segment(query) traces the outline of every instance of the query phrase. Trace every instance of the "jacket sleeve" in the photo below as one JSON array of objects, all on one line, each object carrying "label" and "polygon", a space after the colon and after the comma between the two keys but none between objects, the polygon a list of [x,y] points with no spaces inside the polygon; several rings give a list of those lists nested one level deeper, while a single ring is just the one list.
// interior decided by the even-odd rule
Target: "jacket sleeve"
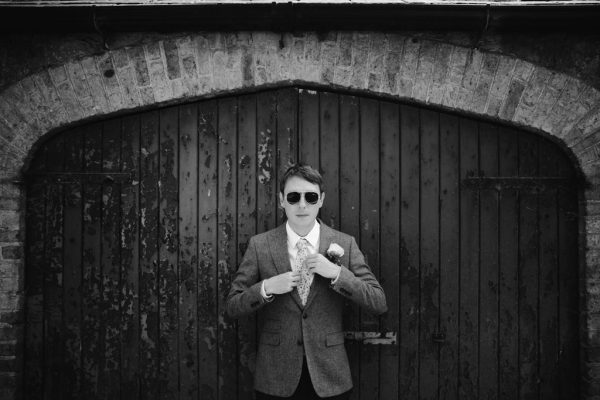
[{"label": "jacket sleeve", "polygon": [[226,310],[228,315],[233,318],[237,318],[254,312],[269,302],[261,296],[261,287],[262,281],[259,281],[260,277],[257,253],[254,237],[249,240],[249,244],[242,261],[235,275],[226,303]]},{"label": "jacket sleeve", "polygon": [[356,243],[354,238],[351,239],[349,254],[349,264],[346,269],[343,265],[338,280],[330,287],[334,290],[362,307],[375,315],[381,314],[387,311],[386,298],[383,290],[381,286],[366,263],[363,255]]}]

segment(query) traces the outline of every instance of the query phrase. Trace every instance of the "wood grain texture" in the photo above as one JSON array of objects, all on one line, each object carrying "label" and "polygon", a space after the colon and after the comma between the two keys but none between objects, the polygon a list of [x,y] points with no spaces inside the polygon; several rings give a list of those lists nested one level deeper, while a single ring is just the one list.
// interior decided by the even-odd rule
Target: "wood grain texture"
[{"label": "wood grain texture", "polygon": [[[346,331],[397,332],[397,342],[389,345],[365,344],[355,340],[346,343],[354,384],[351,399],[544,399],[579,398],[579,374],[578,217],[577,191],[550,185],[531,185],[538,177],[576,179],[569,158],[554,144],[531,133],[390,100],[318,90],[287,87],[176,105],[72,128],[41,143],[31,165],[27,200],[25,373],[27,398],[146,399],[252,399],[256,349],[256,315],[232,321],[225,313],[225,299],[250,237],[286,221],[279,204],[279,180],[288,166],[300,160],[322,171],[326,196],[320,216],[324,223],[354,236],[386,293],[389,312],[376,318],[348,301],[344,315]],[[469,177],[485,184],[474,187]],[[511,187],[501,185],[510,177]]]}]

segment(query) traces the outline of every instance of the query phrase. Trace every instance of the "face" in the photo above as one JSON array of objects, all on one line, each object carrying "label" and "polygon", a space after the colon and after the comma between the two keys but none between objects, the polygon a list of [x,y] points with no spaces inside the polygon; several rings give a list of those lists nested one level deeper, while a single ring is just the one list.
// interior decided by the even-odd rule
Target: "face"
[{"label": "face", "polygon": [[[292,229],[300,235],[304,235],[308,233],[313,226],[320,208],[322,207],[325,195],[324,193],[320,193],[319,185],[311,183],[302,178],[297,176],[293,176],[286,181],[283,195],[279,192],[280,205],[285,211],[289,223]],[[319,194],[319,198],[316,204],[311,204],[306,201],[305,197],[307,192],[314,192]],[[287,195],[293,192],[303,193],[298,202],[294,204],[290,204],[287,200]]]}]

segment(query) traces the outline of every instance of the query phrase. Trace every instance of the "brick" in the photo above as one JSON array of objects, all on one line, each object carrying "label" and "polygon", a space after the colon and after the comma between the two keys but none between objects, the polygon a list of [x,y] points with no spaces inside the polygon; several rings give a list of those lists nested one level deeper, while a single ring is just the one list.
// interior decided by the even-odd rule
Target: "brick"
[{"label": "brick", "polygon": [[172,98],[172,93],[169,86],[166,83],[166,78],[164,70],[164,65],[161,58],[155,58],[150,61],[149,66],[150,79],[154,90],[155,99],[159,102],[161,102]]},{"label": "brick", "polygon": [[340,33],[339,50],[339,55],[337,65],[343,67],[350,67],[352,64],[352,53],[353,33],[345,32]]},{"label": "brick", "polygon": [[353,48],[352,53],[353,51],[352,71],[351,86],[359,88],[367,88],[368,86],[369,62],[370,37],[366,34],[359,33],[354,36]]},{"label": "brick", "polygon": [[512,120],[513,117],[518,104],[522,93],[525,87],[523,83],[516,80],[513,80],[510,85],[510,87],[502,109],[500,113],[500,117],[506,120]]},{"label": "brick", "polygon": [[[335,69],[338,56],[338,52],[337,43],[330,41],[326,41],[321,44],[322,53],[321,54],[321,73],[319,81],[325,83],[333,83],[334,79]],[[355,68],[354,73],[359,75],[365,71],[364,66],[361,71],[361,67],[357,65]],[[364,60],[366,65],[366,60],[367,54],[365,54],[365,59]],[[356,84],[354,81],[350,84]]]},{"label": "brick", "polygon": [[23,247],[21,246],[16,246],[11,245],[7,246],[2,246],[2,259],[7,260],[11,260],[22,259],[23,257]]},{"label": "brick", "polygon": [[558,102],[563,106],[567,106],[575,102],[579,97],[584,89],[582,82],[574,78],[569,77],[564,87],[559,98]]},{"label": "brick", "polygon": [[24,321],[24,314],[23,310],[19,310],[15,311],[0,311],[0,323],[15,324],[22,324]]},{"label": "brick", "polygon": [[11,102],[12,109],[18,114],[19,118],[26,122],[24,128],[29,130],[33,129],[40,130],[36,111],[32,106],[31,99],[27,98],[25,91],[21,84],[18,83],[8,88],[4,93],[6,99]]},{"label": "brick", "polygon": [[539,99],[535,110],[531,118],[531,124],[536,127],[541,127],[550,114],[553,106],[557,102],[560,92],[555,88],[549,85],[544,89],[544,90]]},{"label": "brick", "polygon": [[45,104],[49,105],[47,115],[51,118],[52,126],[60,126],[69,120],[67,113],[58,95],[48,71],[43,71],[36,75],[36,83],[45,100]]},{"label": "brick", "polygon": [[129,57],[132,61],[137,84],[142,87],[150,85],[150,80],[144,49],[144,48],[142,46],[129,48],[127,50]]},{"label": "brick", "polygon": [[15,372],[0,372],[0,387],[6,388],[9,387],[15,387],[17,383],[17,376]]},{"label": "brick", "polygon": [[453,47],[447,44],[439,44],[437,50],[437,51],[432,78],[433,82],[440,85],[445,82],[448,75],[450,60],[452,53]]},{"label": "brick", "polygon": [[528,81],[533,71],[535,66],[533,64],[523,60],[517,60],[515,66],[514,71],[513,78],[523,81]]},{"label": "brick", "polygon": [[398,81],[398,74],[401,68],[400,61],[402,56],[400,52],[389,52],[385,58],[385,63],[384,86],[385,90],[392,94],[396,94],[398,89],[397,87]]},{"label": "brick", "polygon": [[174,40],[167,40],[163,42],[163,46],[165,57],[167,69],[167,75],[169,79],[175,79],[180,77],[181,73],[179,61],[179,54],[177,45]]},{"label": "brick", "polygon": [[16,371],[17,367],[17,360],[15,356],[0,356],[0,372],[12,372]]},{"label": "brick", "polygon": [[124,107],[132,108],[142,104],[136,82],[134,70],[133,66],[127,66],[118,69],[117,72],[118,79],[120,83],[121,93],[123,99],[123,103]]},{"label": "brick", "polygon": [[412,92],[412,96],[417,99],[424,101],[428,100],[427,99],[428,88],[432,78],[436,54],[437,50],[437,46],[435,42],[425,41],[421,44],[417,69],[415,75],[415,79]]},{"label": "brick", "polygon": [[0,242],[14,242],[21,241],[22,239],[23,233],[19,230],[6,230],[0,229]]},{"label": "brick", "polygon": [[37,86],[34,77],[30,76],[23,79],[21,82],[25,95],[31,105],[40,127],[43,131],[50,131],[53,127],[50,116],[48,116],[49,108],[44,99],[41,92]]},{"label": "brick", "polygon": [[[28,125],[23,118],[24,118],[14,106],[15,100],[14,96],[10,96],[10,92],[5,92],[0,98],[0,118],[5,122],[9,129],[9,131],[5,133],[5,138],[7,142],[11,143],[16,139],[23,136],[28,135],[29,129]],[[11,136],[6,136],[7,133]]]},{"label": "brick", "polygon": [[101,76],[93,57],[92,57],[81,60],[81,64],[86,76],[88,85],[90,90],[90,94],[93,100],[93,108],[96,113],[108,113],[109,109],[107,96],[104,88],[102,75]]},{"label": "brick", "polygon": [[18,211],[14,210],[0,210],[0,229],[5,230],[18,230],[20,227],[20,219],[22,214]]},{"label": "brick", "polygon": [[81,119],[85,116],[85,114],[76,96],[74,89],[69,81],[63,81],[63,82],[55,84],[56,87],[63,104],[71,120],[74,121]]},{"label": "brick", "polygon": [[70,78],[70,82],[72,83],[74,92],[77,99],[85,99],[91,97],[89,91],[87,84],[84,70],[80,63],[76,62],[71,62],[66,65],[66,69]]},{"label": "brick", "polygon": [[412,95],[414,76],[416,72],[417,68],[419,50],[421,45],[416,39],[408,39],[405,43],[402,64],[402,68],[399,81],[398,94],[401,96],[409,97]]},{"label": "brick", "polygon": [[108,101],[108,110],[120,110],[123,106],[123,102],[116,72],[111,58],[109,53],[101,55],[96,59],[97,66],[100,73],[103,84]]}]

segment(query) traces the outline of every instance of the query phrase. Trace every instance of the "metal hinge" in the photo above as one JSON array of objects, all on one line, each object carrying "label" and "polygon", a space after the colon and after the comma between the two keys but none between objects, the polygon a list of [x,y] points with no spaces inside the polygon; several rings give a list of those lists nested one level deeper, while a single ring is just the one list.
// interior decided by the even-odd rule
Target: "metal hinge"
[{"label": "metal hinge", "polygon": [[491,189],[499,191],[506,190],[522,190],[530,192],[542,192],[554,189],[564,189],[571,190],[576,186],[576,182],[567,178],[557,177],[467,177],[462,180],[462,187],[466,189]]},{"label": "metal hinge", "polygon": [[360,341],[364,344],[371,344],[392,345],[396,345],[397,332],[375,332],[353,331],[345,331],[345,339],[349,340]]},{"label": "metal hinge", "polygon": [[37,182],[60,183],[94,183],[98,184],[107,183],[125,183],[133,181],[130,173],[118,173],[96,172],[80,172],[76,173],[72,172],[36,172],[34,173],[27,173],[26,178]]}]

